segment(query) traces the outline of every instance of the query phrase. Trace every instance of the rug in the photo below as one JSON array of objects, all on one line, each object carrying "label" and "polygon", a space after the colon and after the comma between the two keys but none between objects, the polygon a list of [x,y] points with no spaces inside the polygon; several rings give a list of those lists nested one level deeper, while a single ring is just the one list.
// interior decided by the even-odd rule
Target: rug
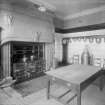
[{"label": "rug", "polygon": [[41,76],[43,77],[36,78],[29,81],[23,82],[24,83],[19,83],[13,86],[14,89],[18,92],[24,97],[36,92],[40,91],[40,90],[45,88],[46,87],[46,83],[47,81],[46,76]]}]

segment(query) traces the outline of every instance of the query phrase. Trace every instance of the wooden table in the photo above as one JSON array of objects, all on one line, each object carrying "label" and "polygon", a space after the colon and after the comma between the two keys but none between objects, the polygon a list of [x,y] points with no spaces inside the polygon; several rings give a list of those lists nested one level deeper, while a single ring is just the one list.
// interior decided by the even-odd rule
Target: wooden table
[{"label": "wooden table", "polygon": [[[67,88],[74,89],[76,91],[77,101],[77,105],[81,105],[81,94],[84,89],[88,86],[95,80],[103,74],[103,72],[101,68],[99,67],[87,65],[73,64],[74,65],[70,65],[58,68],[55,69],[47,72],[46,73],[48,76],[47,91],[47,98],[49,99],[51,95],[50,92],[50,86],[52,81],[56,81],[56,83],[61,83],[63,85],[67,86]],[[100,89],[102,90],[103,87],[102,78],[100,78]]]}]

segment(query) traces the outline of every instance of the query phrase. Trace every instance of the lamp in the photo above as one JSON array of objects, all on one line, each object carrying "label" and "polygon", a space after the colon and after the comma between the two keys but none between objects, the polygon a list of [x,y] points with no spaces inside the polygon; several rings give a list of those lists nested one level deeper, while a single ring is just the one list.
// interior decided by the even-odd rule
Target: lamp
[{"label": "lamp", "polygon": [[45,12],[46,10],[45,6],[42,5],[38,7],[38,10],[42,12]]}]

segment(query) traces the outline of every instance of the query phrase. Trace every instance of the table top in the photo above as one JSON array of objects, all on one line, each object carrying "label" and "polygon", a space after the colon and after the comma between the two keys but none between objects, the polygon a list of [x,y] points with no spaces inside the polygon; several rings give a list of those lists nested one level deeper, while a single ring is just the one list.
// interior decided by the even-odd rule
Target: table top
[{"label": "table top", "polygon": [[47,75],[61,79],[69,82],[75,84],[79,84],[83,82],[89,78],[90,77],[91,77],[98,72],[102,70],[100,69],[102,68],[90,65],[75,64],[71,65],[61,67],[54,69],[53,69],[50,71],[46,72]]}]

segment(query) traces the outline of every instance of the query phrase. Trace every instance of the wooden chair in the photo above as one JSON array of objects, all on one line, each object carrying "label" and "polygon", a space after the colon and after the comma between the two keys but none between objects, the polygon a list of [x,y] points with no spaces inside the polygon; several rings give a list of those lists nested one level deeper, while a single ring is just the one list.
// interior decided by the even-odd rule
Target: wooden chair
[{"label": "wooden chair", "polygon": [[73,55],[73,64],[79,64],[79,55]]}]

